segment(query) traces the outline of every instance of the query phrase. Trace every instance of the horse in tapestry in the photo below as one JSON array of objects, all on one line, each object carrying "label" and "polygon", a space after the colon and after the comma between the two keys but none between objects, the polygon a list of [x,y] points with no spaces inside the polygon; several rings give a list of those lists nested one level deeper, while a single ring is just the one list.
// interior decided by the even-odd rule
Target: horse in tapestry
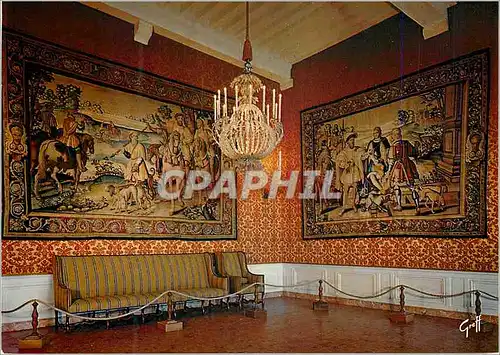
[{"label": "horse in tapestry", "polygon": [[[39,148],[38,158],[38,165],[34,180],[34,193],[36,198],[41,199],[39,189],[40,185],[40,181],[46,179],[49,175],[55,182],[59,194],[63,191],[62,185],[57,177],[57,173],[73,170],[74,183],[73,187],[76,189],[80,178],[81,172],[77,163],[76,156],[70,153],[69,149],[66,145],[59,141],[54,139],[43,141]],[[90,134],[79,134],[81,145],[82,165],[85,166],[89,155],[94,153],[94,139]]]}]

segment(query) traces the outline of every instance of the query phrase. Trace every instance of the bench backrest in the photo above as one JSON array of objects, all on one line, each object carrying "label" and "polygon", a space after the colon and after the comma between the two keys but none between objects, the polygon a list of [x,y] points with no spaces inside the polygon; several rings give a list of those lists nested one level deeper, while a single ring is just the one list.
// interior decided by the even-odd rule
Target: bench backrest
[{"label": "bench backrest", "polygon": [[72,293],[72,298],[86,298],[100,296],[111,296],[116,295],[158,293],[171,289],[209,288],[208,274],[211,270],[211,256],[207,253],[201,254],[155,255],[93,256],[56,256],[56,264],[54,275],[60,283],[69,288]]},{"label": "bench backrest", "polygon": [[247,276],[245,255],[241,252],[220,252],[215,254],[215,259],[216,257],[218,271],[224,276],[236,276],[245,277]]}]

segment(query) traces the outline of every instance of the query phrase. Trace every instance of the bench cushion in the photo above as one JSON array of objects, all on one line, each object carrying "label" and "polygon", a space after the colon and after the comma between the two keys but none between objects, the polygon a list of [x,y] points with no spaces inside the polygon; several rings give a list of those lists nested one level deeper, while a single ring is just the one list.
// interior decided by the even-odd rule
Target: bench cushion
[{"label": "bench cushion", "polygon": [[[163,293],[161,292],[157,293],[151,294],[133,294],[109,296],[103,296],[88,298],[78,299],[70,306],[69,311],[75,313],[111,309],[115,309],[129,307],[140,307],[150,302]],[[225,290],[213,288],[195,288],[193,289],[179,289],[178,291],[192,296],[203,297],[217,297],[226,294]],[[186,301],[188,298],[184,296],[176,294],[172,294],[172,302],[179,302]],[[168,302],[168,296],[165,295],[154,302],[163,304]]]},{"label": "bench cushion", "polygon": [[[189,295],[191,296],[202,297],[208,298],[206,297],[218,297],[227,294],[226,290],[215,288],[200,288],[196,289],[182,289],[178,291]],[[183,296],[179,295],[175,295],[175,297],[173,297],[175,301],[185,301],[187,298]]]},{"label": "bench cushion", "polygon": [[[254,294],[257,287],[257,293],[263,292],[263,288],[262,285],[255,285],[249,288],[244,291],[244,294]],[[241,283],[238,288],[237,286],[237,291],[243,290],[244,289],[252,284],[253,283]]]},{"label": "bench cushion", "polygon": [[84,298],[78,299],[70,306],[69,311],[74,313],[83,312],[129,307],[136,307],[141,306],[150,302],[160,294],[129,294],[127,295],[103,296],[88,298]]}]

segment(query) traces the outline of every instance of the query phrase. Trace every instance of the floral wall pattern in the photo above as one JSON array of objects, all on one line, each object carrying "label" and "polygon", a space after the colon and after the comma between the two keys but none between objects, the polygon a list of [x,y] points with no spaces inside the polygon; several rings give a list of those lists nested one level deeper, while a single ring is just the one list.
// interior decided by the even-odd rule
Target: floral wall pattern
[{"label": "floral wall pattern", "polygon": [[[191,253],[236,250],[242,250],[246,252],[251,263],[280,262],[282,258],[281,251],[285,249],[281,236],[293,233],[297,226],[291,225],[280,211],[293,208],[290,203],[270,203],[259,196],[251,200],[238,203],[238,241],[213,241],[201,242],[166,240],[98,240],[46,241],[2,240],[2,275],[44,274],[52,273],[52,263],[54,255],[75,255],[98,254],[112,255],[129,254]],[[265,238],[257,231],[267,230]]]},{"label": "floral wall pattern", "polygon": [[[289,119],[289,125],[285,127],[285,144],[288,148],[286,155],[291,157],[300,155],[300,145],[291,143],[300,141],[300,111],[354,94],[424,68],[486,48],[490,48],[490,93],[488,135],[487,239],[379,238],[367,238],[303,241],[300,232],[287,236],[286,241],[287,248],[283,255],[284,262],[366,266],[498,272],[498,93],[497,89],[498,71],[497,65],[498,10],[496,5],[459,4],[452,8],[449,15],[450,31],[432,39],[424,40],[421,33],[422,29],[406,17],[395,16],[345,41],[295,65],[293,69],[294,87],[284,93],[289,111],[283,115]],[[294,208],[293,215],[300,215],[300,201]],[[293,108],[288,107],[289,102],[296,103]],[[293,168],[301,166],[298,161]]]},{"label": "floral wall pattern", "polygon": [[[429,66],[484,48],[490,47],[491,76],[488,139],[488,239],[370,238],[302,241],[301,220],[301,204],[298,199],[286,200],[282,195],[276,200],[266,200],[258,193],[252,194],[249,200],[237,202],[238,239],[234,241],[200,242],[160,240],[128,240],[42,241],[2,240],[2,275],[40,274],[51,273],[53,255],[172,253],[181,253],[230,250],[242,250],[248,254],[250,263],[268,263],[279,262],[457,270],[498,272],[498,135],[497,70],[498,12],[496,4],[459,4],[450,10],[450,31],[426,41],[422,37],[420,27],[407,18],[396,16],[342,43],[293,66],[294,87],[283,93],[283,110],[285,137],[278,149],[282,151],[284,171],[300,170],[300,110],[324,103],[358,92]],[[141,67],[150,72],[204,89],[214,90],[225,85],[239,73],[240,69],[167,39],[154,35],[147,48],[133,41],[133,26],[76,3],[10,3],[3,6],[3,24],[8,27],[52,42],[134,67]],[[277,150],[263,162],[269,172],[277,163]],[[175,62],[183,62],[184,66],[165,65],[169,54],[176,57]],[[266,86],[276,87],[276,83],[266,82]]]},{"label": "floral wall pattern", "polygon": [[[148,72],[194,86],[201,89],[213,91],[228,85],[235,76],[240,74],[242,69],[224,62],[168,39],[154,34],[147,47],[133,41],[133,25],[127,23],[77,3],[12,3],[12,6],[3,6],[3,25],[15,31],[21,32],[65,47],[136,68],[141,68]],[[41,274],[51,273],[53,255],[58,254],[74,255],[91,254],[189,253],[222,250],[241,250],[246,251],[252,263],[271,262],[280,262],[283,248],[282,243],[282,236],[291,233],[297,227],[289,223],[287,215],[281,212],[290,209],[288,201],[264,200],[261,195],[255,194],[247,201],[240,201],[237,206],[237,241],[200,242],[161,240],[92,240],[44,241],[2,240],[2,275]],[[265,85],[270,88],[277,88],[277,83],[264,79]],[[268,157],[267,165],[276,164],[277,156]],[[263,237],[261,230],[267,230]],[[46,26],[50,18],[51,26]],[[3,82],[5,88],[5,76]]]}]

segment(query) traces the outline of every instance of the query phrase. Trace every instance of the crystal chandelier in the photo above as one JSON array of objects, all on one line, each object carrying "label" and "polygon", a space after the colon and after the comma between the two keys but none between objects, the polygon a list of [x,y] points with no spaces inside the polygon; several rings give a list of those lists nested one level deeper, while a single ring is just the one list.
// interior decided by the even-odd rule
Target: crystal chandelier
[{"label": "crystal chandelier", "polygon": [[230,115],[228,114],[227,93],[227,88],[223,88],[223,99],[220,90],[214,97],[214,123],[213,128],[214,138],[224,155],[233,160],[237,168],[262,167],[260,160],[270,154],[283,138],[283,126],[281,122],[281,108],[282,94],[276,95],[276,90],[272,89],[272,98],[271,105],[266,103],[266,87],[262,85],[261,80],[251,72],[252,49],[249,38],[249,5],[247,1],[246,6],[246,38],[243,50],[244,73],[233,79],[230,85],[234,92],[235,102]]}]

